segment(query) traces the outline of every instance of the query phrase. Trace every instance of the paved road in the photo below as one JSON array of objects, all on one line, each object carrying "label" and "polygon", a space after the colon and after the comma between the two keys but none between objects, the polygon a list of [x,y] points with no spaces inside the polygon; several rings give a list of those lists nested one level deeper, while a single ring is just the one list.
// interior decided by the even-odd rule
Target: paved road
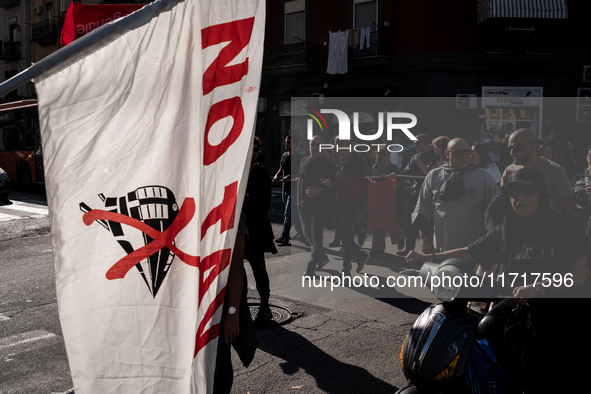
[{"label": "paved road", "polygon": [[[277,255],[267,255],[267,265],[271,280],[272,304],[287,308],[297,316],[288,323],[257,331],[260,341],[260,347],[252,364],[246,369],[235,356],[235,379],[233,393],[357,393],[364,392],[393,393],[405,383],[399,364],[399,350],[406,333],[419,313],[427,306],[428,302],[398,293],[393,299],[381,289],[353,288],[338,294],[296,291],[310,250],[296,241],[291,246],[280,247]],[[46,202],[42,195],[13,193],[11,205],[0,205],[0,394],[63,392],[72,386],[57,311]],[[386,255],[371,259],[365,271],[382,279],[395,274],[404,267],[403,259],[394,256],[395,246],[389,245]],[[281,233],[282,206],[278,189],[274,189],[274,196],[270,215],[276,237]],[[325,275],[337,275],[342,265],[342,254],[336,248],[330,251],[331,261],[324,270]],[[254,304],[258,300],[254,279],[249,277],[249,298]],[[327,232],[325,245],[332,234]]]}]

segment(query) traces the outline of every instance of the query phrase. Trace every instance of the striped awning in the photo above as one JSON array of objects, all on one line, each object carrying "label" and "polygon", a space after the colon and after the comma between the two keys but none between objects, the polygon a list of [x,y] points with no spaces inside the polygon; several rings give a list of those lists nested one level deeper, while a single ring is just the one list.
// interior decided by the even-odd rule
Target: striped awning
[{"label": "striped awning", "polygon": [[566,0],[477,0],[477,5],[478,23],[490,18],[538,18],[567,19],[567,9]]}]

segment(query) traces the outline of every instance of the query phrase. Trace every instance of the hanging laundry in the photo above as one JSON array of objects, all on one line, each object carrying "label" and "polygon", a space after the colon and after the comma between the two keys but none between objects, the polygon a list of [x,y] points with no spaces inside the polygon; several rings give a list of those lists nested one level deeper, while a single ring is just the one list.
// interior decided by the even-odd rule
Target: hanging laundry
[{"label": "hanging laundry", "polygon": [[364,49],[364,42],[367,41],[367,43],[366,47],[369,48],[370,46],[370,42],[371,30],[369,26],[364,27],[360,28],[360,49]]},{"label": "hanging laundry", "polygon": [[354,49],[359,48],[360,36],[360,30],[359,28],[355,28],[350,30],[349,37],[349,48],[350,48]]},{"label": "hanging laundry", "polygon": [[327,69],[327,73],[332,75],[337,74],[345,74],[348,70],[348,51],[349,31],[348,29],[344,31],[329,32],[329,51]]}]

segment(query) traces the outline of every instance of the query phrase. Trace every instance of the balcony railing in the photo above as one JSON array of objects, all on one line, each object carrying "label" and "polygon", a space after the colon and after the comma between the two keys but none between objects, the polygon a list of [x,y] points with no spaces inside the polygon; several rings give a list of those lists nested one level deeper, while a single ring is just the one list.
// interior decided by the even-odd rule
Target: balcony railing
[{"label": "balcony railing", "polygon": [[56,21],[50,20],[44,20],[46,21],[39,22],[32,25],[32,40],[43,46],[51,45],[56,43],[60,34],[61,24]]},{"label": "balcony railing", "polygon": [[363,49],[359,48],[353,49],[353,58],[357,59],[361,58],[381,56],[391,56],[390,41],[390,36],[383,32],[375,31],[370,33],[370,43],[368,47],[367,41],[364,42]]},{"label": "balcony railing", "polygon": [[19,5],[20,4],[20,0],[0,0],[0,7],[3,8],[7,9],[15,7]]},{"label": "balcony railing", "polygon": [[21,57],[20,43],[16,42],[0,41],[0,60],[9,61],[15,60],[19,60]]},{"label": "balcony railing", "polygon": [[300,43],[285,45],[270,47],[265,48],[263,62],[263,69],[277,68],[304,65],[313,65],[314,63],[315,44],[308,42],[300,42]]}]

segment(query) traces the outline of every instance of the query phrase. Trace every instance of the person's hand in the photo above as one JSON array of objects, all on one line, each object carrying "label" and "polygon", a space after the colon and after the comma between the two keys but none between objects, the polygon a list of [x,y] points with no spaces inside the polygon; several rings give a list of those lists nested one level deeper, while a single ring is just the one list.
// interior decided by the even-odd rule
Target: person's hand
[{"label": "person's hand", "polygon": [[320,189],[316,187],[307,187],[306,191],[306,195],[309,197],[315,197],[319,195]]},{"label": "person's hand", "polygon": [[389,177],[393,179],[398,175],[400,174],[396,172],[391,172],[393,173],[389,174]]},{"label": "person's hand", "polygon": [[583,189],[586,191],[587,195],[591,195],[591,186],[587,186]]},{"label": "person's hand", "polygon": [[272,180],[272,182],[277,183],[279,182],[278,176],[276,175],[275,175]]},{"label": "person's hand", "polygon": [[530,285],[530,286],[521,287],[517,287],[513,289],[513,300],[517,303],[521,305],[525,305],[529,299],[536,297],[537,293],[534,287]]},{"label": "person's hand", "polygon": [[328,178],[324,180],[322,179],[320,180],[322,184],[328,187],[331,187],[332,185],[332,180],[329,178]]},{"label": "person's hand", "polygon": [[282,181],[285,182],[290,182],[291,180],[291,175],[287,175],[283,177]]},{"label": "person's hand", "polygon": [[424,255],[418,253],[413,250],[411,250],[407,256],[406,261],[411,264],[422,264],[428,260],[428,256]]},{"label": "person's hand", "polygon": [[414,158],[414,162],[418,164],[421,164],[422,162],[419,156],[415,156]]},{"label": "person's hand", "polygon": [[226,343],[231,343],[238,335],[240,331],[238,313],[232,315],[226,314],[224,322],[224,339]]},{"label": "person's hand", "polygon": [[344,179],[344,175],[343,177],[342,173],[337,171],[335,174],[335,178],[339,181],[343,181]]}]

